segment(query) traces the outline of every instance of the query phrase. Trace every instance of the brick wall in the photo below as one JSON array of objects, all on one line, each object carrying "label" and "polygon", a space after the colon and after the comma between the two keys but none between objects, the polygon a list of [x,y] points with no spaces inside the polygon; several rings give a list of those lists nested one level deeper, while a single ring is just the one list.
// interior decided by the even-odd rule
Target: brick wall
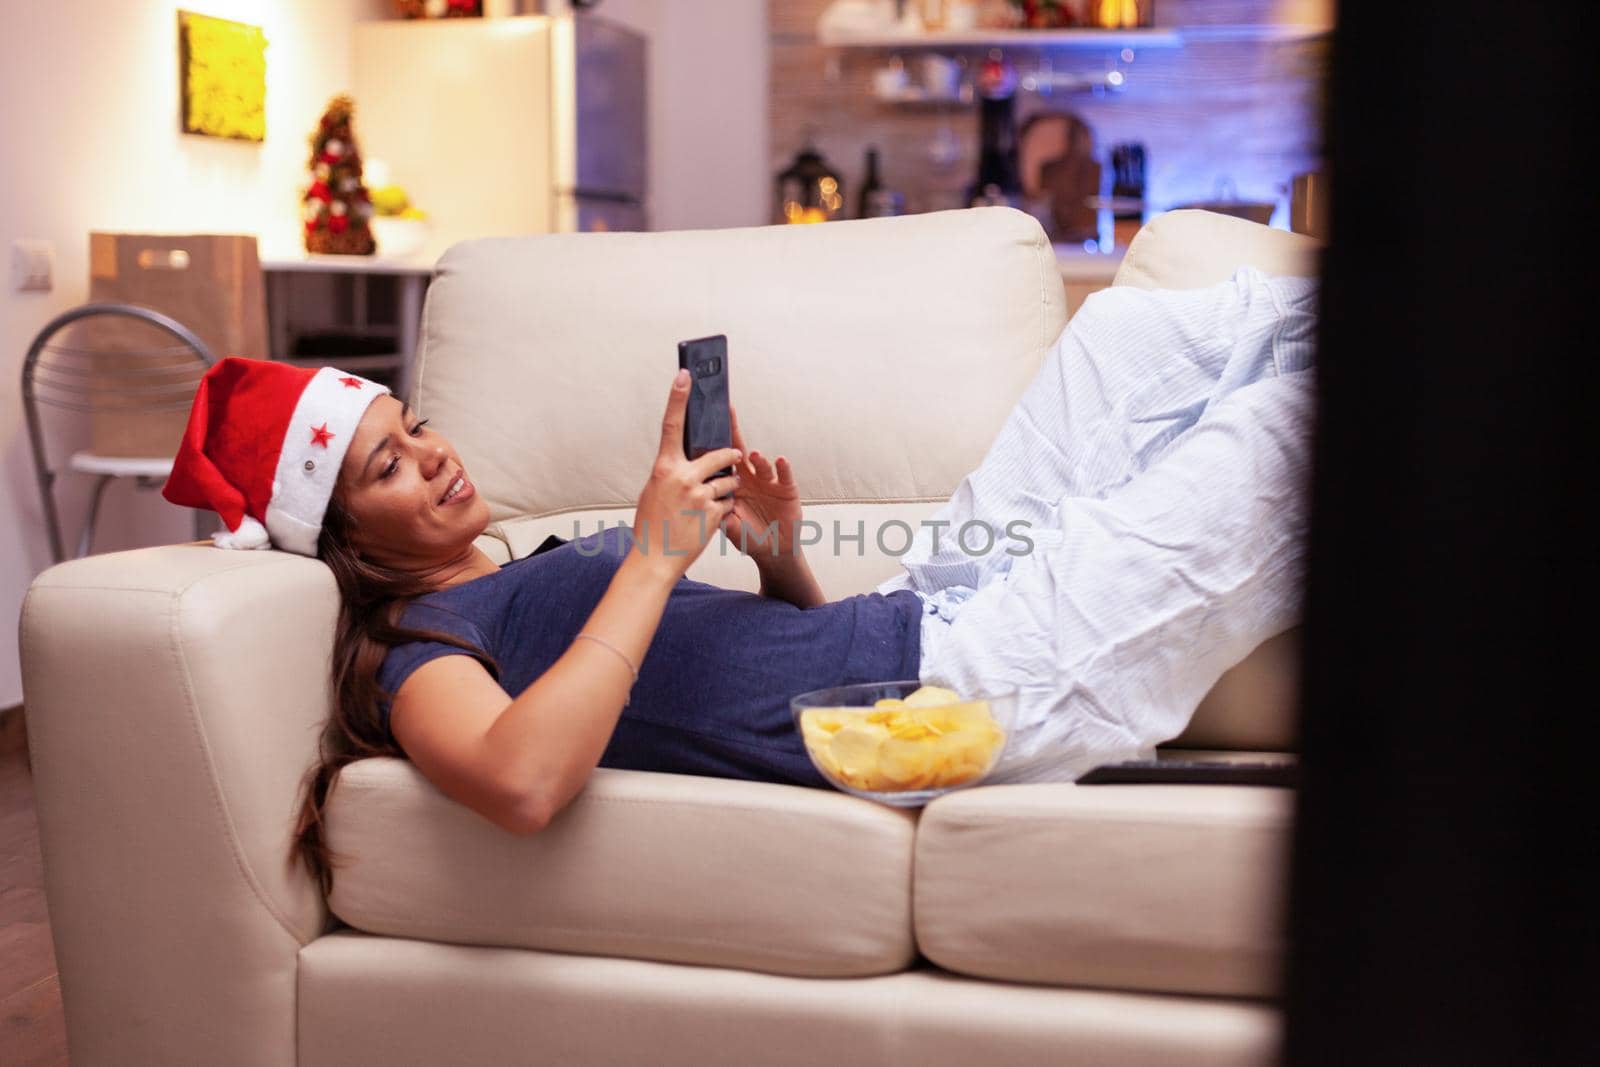
[{"label": "brick wall", "polygon": [[[1101,162],[1112,143],[1142,141],[1148,158],[1148,198],[1156,208],[1212,197],[1221,178],[1230,177],[1240,199],[1279,201],[1279,221],[1287,222],[1288,186],[1293,175],[1320,164],[1320,86],[1326,70],[1327,40],[1207,39],[1190,41],[1180,48],[1139,50],[1124,67],[1126,89],[1099,97],[1081,93],[1018,97],[1018,126],[1039,109],[1072,111],[1090,125]],[[910,211],[959,206],[976,169],[978,127],[976,105],[911,108],[880,103],[872,96],[871,77],[890,57],[887,51],[820,47],[813,30],[829,0],[769,0],[771,175],[790,163],[811,127],[824,155],[844,179],[848,212],[853,215],[867,146],[878,146],[884,183],[905,193]],[[1275,0],[1158,0],[1154,16],[1159,27],[1270,23]],[[1057,71],[1104,71],[1109,52],[1027,49],[1008,50],[1008,58],[1026,70],[1044,55]],[[955,159],[942,167],[935,161],[941,141],[954,149]],[[914,74],[918,52],[901,53]],[[974,63],[983,52],[967,52]]]}]

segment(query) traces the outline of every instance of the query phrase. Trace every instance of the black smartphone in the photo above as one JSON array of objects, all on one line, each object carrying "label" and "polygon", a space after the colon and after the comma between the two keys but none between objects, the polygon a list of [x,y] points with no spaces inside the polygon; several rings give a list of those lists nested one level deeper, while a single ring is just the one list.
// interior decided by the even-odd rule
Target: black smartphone
[{"label": "black smartphone", "polygon": [[[684,427],[683,449],[687,458],[695,459],[709,451],[733,446],[727,359],[727,340],[725,335],[715,335],[681,342],[678,346],[678,367],[688,369],[691,377]],[[712,478],[733,474],[732,466],[716,471]]]}]

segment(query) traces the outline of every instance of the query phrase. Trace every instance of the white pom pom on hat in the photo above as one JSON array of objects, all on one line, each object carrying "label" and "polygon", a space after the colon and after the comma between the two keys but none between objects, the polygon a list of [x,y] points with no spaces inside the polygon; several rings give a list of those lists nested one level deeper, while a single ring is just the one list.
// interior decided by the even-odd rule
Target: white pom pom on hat
[{"label": "white pom pom on hat", "polygon": [[200,383],[174,465],[162,493],[170,503],[216,511],[228,528],[212,537],[218,547],[232,549],[277,548],[315,557],[322,522],[352,437],[368,406],[389,388],[331,367],[311,369],[278,362],[227,357],[210,368]]}]

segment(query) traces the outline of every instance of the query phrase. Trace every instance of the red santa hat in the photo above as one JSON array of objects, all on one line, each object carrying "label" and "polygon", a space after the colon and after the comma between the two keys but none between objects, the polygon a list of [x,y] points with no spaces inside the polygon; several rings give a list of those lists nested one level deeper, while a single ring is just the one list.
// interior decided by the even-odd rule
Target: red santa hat
[{"label": "red santa hat", "polygon": [[278,548],[314,557],[325,512],[354,432],[368,406],[389,388],[330,367],[311,369],[280,362],[227,357],[210,368],[200,382],[180,448],[162,493],[170,503],[216,511],[228,528],[212,536],[219,548],[239,549]]}]

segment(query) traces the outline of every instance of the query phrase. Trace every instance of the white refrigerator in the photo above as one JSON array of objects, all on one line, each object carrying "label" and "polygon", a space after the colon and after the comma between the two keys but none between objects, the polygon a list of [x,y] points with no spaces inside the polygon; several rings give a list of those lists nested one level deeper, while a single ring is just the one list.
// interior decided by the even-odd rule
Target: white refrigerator
[{"label": "white refrigerator", "polygon": [[385,160],[392,180],[404,187],[430,220],[430,245],[441,247],[468,238],[532,233],[647,229],[647,43],[643,35],[594,15],[577,14],[464,19],[369,21],[355,26],[352,60],[352,91],[356,104],[354,132],[364,157]]}]

